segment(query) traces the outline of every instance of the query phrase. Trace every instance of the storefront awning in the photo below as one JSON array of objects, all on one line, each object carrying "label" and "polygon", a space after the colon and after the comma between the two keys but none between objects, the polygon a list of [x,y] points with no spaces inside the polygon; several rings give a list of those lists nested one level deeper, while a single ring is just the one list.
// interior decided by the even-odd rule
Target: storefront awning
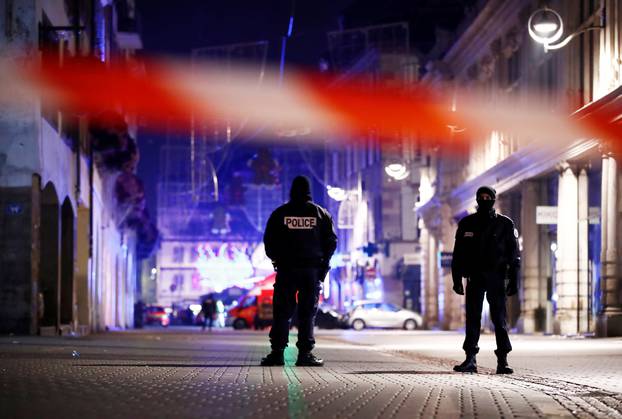
[{"label": "storefront awning", "polygon": [[[573,143],[563,148],[526,147],[516,152],[490,169],[452,190],[448,200],[454,214],[458,214],[465,211],[474,206],[474,198],[477,188],[482,185],[491,185],[500,193],[506,192],[519,184],[523,181],[553,170],[559,162],[574,159],[589,151],[596,149],[600,143],[599,139],[592,138],[588,139],[578,139]],[[597,114],[601,116],[604,115],[610,119],[612,124],[619,124],[622,117],[622,85],[608,94],[574,112],[570,117],[579,120],[585,119]]]},{"label": "storefront awning", "polygon": [[493,186],[499,194],[512,189],[523,181],[553,170],[560,161],[574,159],[586,152],[596,148],[599,143],[596,139],[583,139],[577,141],[566,148],[557,150],[551,149],[544,150],[530,147],[519,150],[487,171],[455,188],[449,195],[449,204],[454,214],[466,211],[474,205],[475,194],[478,188],[483,185]]}]

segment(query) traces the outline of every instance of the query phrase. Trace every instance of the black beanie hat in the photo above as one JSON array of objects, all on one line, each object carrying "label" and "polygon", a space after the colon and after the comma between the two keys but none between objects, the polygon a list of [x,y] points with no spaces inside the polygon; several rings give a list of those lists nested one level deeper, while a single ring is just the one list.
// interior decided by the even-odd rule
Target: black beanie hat
[{"label": "black beanie hat", "polygon": [[304,176],[296,176],[293,181],[290,191],[290,199],[293,201],[311,201],[311,191],[310,182],[308,178]]},{"label": "black beanie hat", "polygon": [[476,200],[482,192],[490,195],[494,201],[495,199],[496,201],[496,191],[493,187],[487,186],[482,186],[477,190],[476,195]]}]

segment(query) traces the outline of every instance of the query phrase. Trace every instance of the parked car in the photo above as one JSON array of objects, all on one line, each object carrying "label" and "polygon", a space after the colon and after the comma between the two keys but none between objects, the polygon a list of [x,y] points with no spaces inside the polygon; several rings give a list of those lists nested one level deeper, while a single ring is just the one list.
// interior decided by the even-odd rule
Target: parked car
[{"label": "parked car", "polygon": [[354,304],[351,310],[345,315],[344,320],[347,326],[357,330],[361,330],[368,327],[383,328],[402,328],[406,330],[414,330],[422,325],[422,319],[421,315],[413,311],[404,309],[391,303],[368,301],[362,301]]},{"label": "parked car", "polygon": [[164,327],[166,327],[170,324],[170,320],[169,315],[166,310],[163,306],[152,305],[145,308],[145,324],[159,324]]},{"label": "parked car", "polygon": [[180,303],[174,303],[172,306],[172,311],[169,315],[170,325],[193,325],[195,321],[195,315],[191,307],[193,305],[186,302],[182,302]]},{"label": "parked car", "polygon": [[[338,312],[332,307],[328,305],[319,305],[315,318],[315,326],[322,329],[333,329],[344,328],[345,326],[342,320],[342,315]],[[298,327],[298,313],[296,309],[291,320],[290,327]]]},{"label": "parked car", "polygon": [[320,306],[318,310],[316,315],[315,324],[318,328],[327,329],[334,329],[343,328],[342,317],[336,310],[331,307],[327,306]]}]

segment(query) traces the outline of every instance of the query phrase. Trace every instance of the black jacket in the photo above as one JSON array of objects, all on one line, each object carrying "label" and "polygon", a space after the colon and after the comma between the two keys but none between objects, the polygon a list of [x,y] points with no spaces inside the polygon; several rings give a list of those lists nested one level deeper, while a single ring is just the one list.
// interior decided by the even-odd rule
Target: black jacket
[{"label": "black jacket", "polygon": [[328,267],[329,261],[336,248],[337,239],[330,214],[323,208],[309,200],[295,199],[281,206],[272,213],[267,223],[264,235],[264,242],[266,254],[275,264],[277,268],[306,267],[319,267],[324,268]]},{"label": "black jacket", "polygon": [[216,301],[212,298],[207,298],[202,301],[201,307],[202,306],[201,310],[203,314],[207,316],[211,316],[217,312],[217,308]]},{"label": "black jacket", "polygon": [[482,273],[496,273],[503,277],[507,274],[511,281],[517,282],[520,263],[520,258],[518,242],[518,233],[511,219],[492,210],[489,214],[477,213],[469,215],[460,220],[456,234],[452,263],[452,275],[454,282],[461,282],[462,277],[469,277]]}]

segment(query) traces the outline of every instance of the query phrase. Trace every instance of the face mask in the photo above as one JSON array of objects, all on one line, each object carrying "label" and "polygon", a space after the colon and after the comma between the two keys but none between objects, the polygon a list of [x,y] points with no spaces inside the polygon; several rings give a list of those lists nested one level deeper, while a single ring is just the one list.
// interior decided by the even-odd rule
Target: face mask
[{"label": "face mask", "polygon": [[493,207],[495,203],[495,200],[483,200],[477,199],[476,201],[478,205],[478,211],[480,211],[489,212]]}]

